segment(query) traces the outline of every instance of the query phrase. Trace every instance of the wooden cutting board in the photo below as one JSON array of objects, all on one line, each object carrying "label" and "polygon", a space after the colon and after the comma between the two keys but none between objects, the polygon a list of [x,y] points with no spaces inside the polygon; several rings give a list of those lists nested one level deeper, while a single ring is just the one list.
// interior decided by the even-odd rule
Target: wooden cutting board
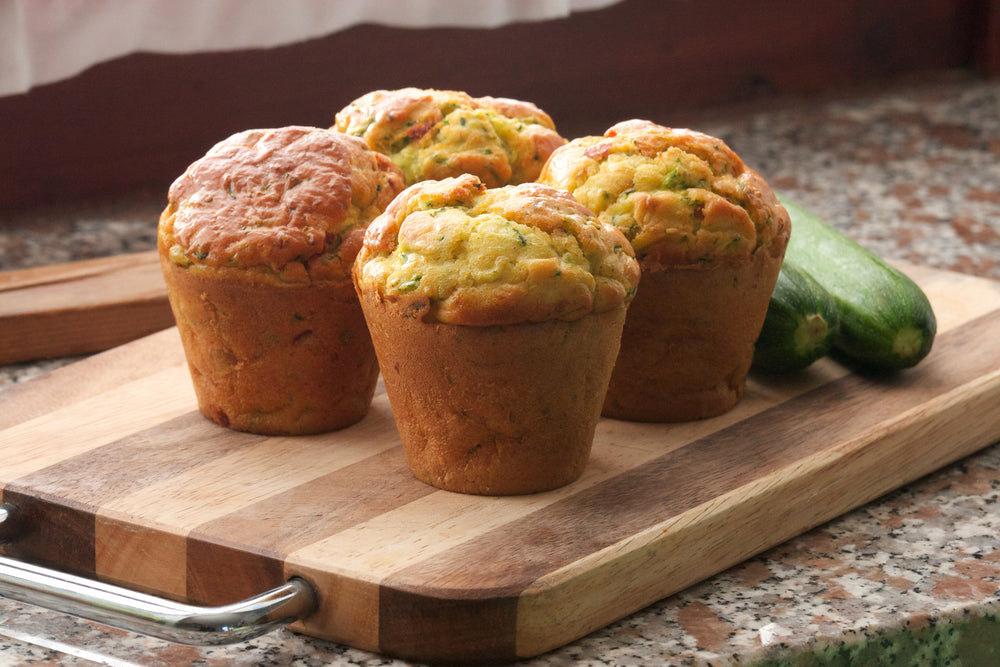
[{"label": "wooden cutting board", "polygon": [[3,501],[15,503],[27,518],[28,531],[7,550],[12,555],[139,589],[216,605],[265,590],[297,574],[312,582],[321,596],[319,612],[293,627],[305,633],[400,657],[432,661],[511,660],[558,647],[1000,439],[1000,284],[957,274],[905,267],[929,294],[939,319],[939,335],[931,355],[919,366],[890,379],[864,377],[826,359],[803,373],[777,380],[752,379],[746,398],[729,414],[693,424],[652,425],[603,420],[598,427],[592,462],[581,480],[561,490],[525,497],[487,498],[438,491],[413,479],[405,466],[386,395],[379,390],[368,418],[343,432],[313,437],[265,437],[229,432],[199,416],[176,330],[167,329],[0,393],[0,479]]},{"label": "wooden cutting board", "polygon": [[0,272],[0,365],[101,351],[169,327],[174,324],[156,250]]}]

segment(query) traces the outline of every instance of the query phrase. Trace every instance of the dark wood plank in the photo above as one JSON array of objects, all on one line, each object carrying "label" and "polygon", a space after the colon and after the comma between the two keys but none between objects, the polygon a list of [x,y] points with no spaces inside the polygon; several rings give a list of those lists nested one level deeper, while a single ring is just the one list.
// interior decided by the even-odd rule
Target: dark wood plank
[{"label": "dark wood plank", "polygon": [[[467,663],[471,661],[505,663],[517,659],[516,637],[517,598],[500,596],[482,599],[440,597],[429,604],[425,590],[413,592],[392,588],[383,588],[380,597],[379,624],[380,650],[390,655],[434,663]],[[447,628],[447,640],[443,640],[440,628]]]}]

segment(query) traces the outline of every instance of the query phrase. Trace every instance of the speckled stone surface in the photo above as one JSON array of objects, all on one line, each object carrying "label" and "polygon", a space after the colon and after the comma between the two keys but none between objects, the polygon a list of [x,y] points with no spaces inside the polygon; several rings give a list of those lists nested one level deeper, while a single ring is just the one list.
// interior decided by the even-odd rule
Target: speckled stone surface
[{"label": "speckled stone surface", "polygon": [[[550,654],[528,661],[524,665],[854,665],[859,664],[1000,665],[1000,446],[995,445]],[[984,82],[960,73],[890,86],[882,90],[735,114],[717,111],[676,123],[667,115],[646,115],[665,124],[683,124],[720,136],[775,186],[883,256],[1000,280],[1000,81]],[[0,599],[0,664],[131,665],[403,665],[395,660],[281,631],[237,646],[206,649],[168,644]],[[141,193],[126,201],[0,214],[0,270],[152,248],[161,198],[158,193]],[[51,361],[0,368],[0,390],[71,360]]]}]

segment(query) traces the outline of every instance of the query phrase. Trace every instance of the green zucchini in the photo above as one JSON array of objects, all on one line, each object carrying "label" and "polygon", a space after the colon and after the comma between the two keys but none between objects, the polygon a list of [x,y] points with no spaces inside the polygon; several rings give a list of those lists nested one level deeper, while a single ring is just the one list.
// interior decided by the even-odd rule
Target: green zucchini
[{"label": "green zucchini", "polygon": [[755,345],[753,367],[767,373],[783,373],[803,369],[831,351],[834,337],[839,329],[839,319],[833,298],[817,281],[795,264],[786,260],[782,266],[770,301],[761,333]]},{"label": "green zucchini", "polygon": [[840,325],[833,339],[833,351],[861,368],[877,371],[894,371],[914,366],[929,354],[936,332],[936,318],[926,295],[910,278],[812,213],[779,195],[779,199],[790,214],[792,231],[784,262],[808,274],[826,290],[834,300]]}]

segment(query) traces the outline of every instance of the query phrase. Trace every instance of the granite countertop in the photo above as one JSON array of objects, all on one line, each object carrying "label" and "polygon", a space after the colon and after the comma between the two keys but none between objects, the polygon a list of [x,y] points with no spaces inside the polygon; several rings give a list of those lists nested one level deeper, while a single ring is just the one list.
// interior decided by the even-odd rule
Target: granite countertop
[{"label": "granite countertop", "polygon": [[[863,659],[881,655],[884,664],[998,664],[1000,653],[1000,449],[995,445],[554,652],[524,663],[528,665],[804,665],[861,664]],[[1000,280],[1000,81],[983,81],[961,72],[772,109],[720,111],[683,119],[684,124],[721,137],[775,186],[885,257]],[[215,665],[391,665],[404,663],[282,631],[232,647],[196,648],[169,644],[0,599],[0,664]],[[153,248],[162,193],[137,193],[128,199],[0,214],[0,270]],[[64,359],[0,367],[0,389],[73,361]],[[680,125],[668,116],[650,117],[662,123]]]}]

